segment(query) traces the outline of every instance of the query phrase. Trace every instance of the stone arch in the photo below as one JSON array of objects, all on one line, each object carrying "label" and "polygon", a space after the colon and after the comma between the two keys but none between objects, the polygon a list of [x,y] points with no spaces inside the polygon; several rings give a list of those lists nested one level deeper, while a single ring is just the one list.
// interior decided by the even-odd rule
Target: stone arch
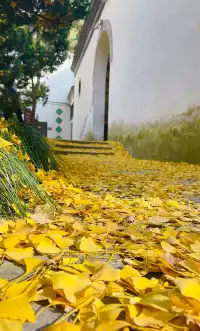
[{"label": "stone arch", "polygon": [[99,35],[96,52],[94,68],[93,85],[93,132],[96,139],[103,140],[107,140],[108,132],[108,123],[109,101],[109,97],[110,75],[110,64],[113,58],[113,42],[111,25],[109,21],[106,20],[102,22]]}]

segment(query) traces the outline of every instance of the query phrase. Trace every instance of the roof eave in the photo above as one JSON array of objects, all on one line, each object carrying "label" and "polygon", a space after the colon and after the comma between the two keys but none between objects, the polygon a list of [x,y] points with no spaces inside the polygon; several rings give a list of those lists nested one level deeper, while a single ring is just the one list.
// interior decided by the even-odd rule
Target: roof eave
[{"label": "roof eave", "polygon": [[91,13],[86,20],[83,26],[82,30],[76,50],[74,56],[73,62],[71,68],[71,70],[75,73],[76,73],[79,67],[86,50],[91,39],[93,34],[94,28],[99,19],[104,7],[107,0],[93,0]]}]

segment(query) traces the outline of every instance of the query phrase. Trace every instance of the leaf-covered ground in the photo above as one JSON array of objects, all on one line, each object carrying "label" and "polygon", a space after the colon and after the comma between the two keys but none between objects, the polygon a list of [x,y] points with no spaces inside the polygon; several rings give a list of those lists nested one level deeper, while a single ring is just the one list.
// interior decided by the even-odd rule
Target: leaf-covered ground
[{"label": "leaf-covered ground", "polygon": [[62,317],[53,325],[45,329],[51,331],[71,330],[76,331],[154,330],[173,331],[200,330],[200,206],[198,202],[200,198],[199,186],[200,176],[200,167],[186,164],[172,164],[132,159],[119,145],[112,143],[115,150],[115,156],[65,156],[66,165],[63,173],[38,171],[37,176],[43,182],[42,186],[56,201],[56,208],[47,205],[37,207],[35,212],[20,220],[1,221],[0,228],[1,237],[0,250],[2,265],[6,259],[23,267],[24,273],[21,277],[13,280],[0,279],[0,330],[20,331],[26,321],[34,323],[37,318],[31,306],[32,302],[40,302],[43,306],[42,311],[50,306],[63,312]]}]

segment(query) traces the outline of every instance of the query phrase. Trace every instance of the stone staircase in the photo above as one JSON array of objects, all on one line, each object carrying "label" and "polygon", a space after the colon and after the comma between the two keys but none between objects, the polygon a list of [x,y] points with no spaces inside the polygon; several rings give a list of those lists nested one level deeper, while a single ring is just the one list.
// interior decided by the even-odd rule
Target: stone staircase
[{"label": "stone staircase", "polygon": [[49,139],[50,144],[53,146],[54,153],[55,152],[60,155],[110,155],[114,155],[114,151],[110,144],[108,142],[96,141],[81,141],[61,140]]}]

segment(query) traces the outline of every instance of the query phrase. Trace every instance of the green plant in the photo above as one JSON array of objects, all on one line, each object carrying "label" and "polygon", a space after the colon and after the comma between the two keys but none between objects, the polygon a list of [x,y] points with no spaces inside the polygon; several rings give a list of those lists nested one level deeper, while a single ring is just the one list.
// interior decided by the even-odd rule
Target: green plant
[{"label": "green plant", "polygon": [[[33,195],[40,200],[52,203],[50,199],[44,190],[40,186],[36,178],[29,170],[26,166],[24,162],[20,160],[17,156],[0,148],[0,188],[1,192],[0,199],[0,216],[7,217],[14,215],[16,213],[21,216],[25,216],[27,211],[26,205],[28,201],[28,193]],[[26,200],[23,196],[22,191],[26,189]]]},{"label": "green plant", "polygon": [[88,133],[85,138],[85,140],[90,141],[95,141],[95,137],[93,133],[92,132],[88,132]]},{"label": "green plant", "polygon": [[8,130],[10,130],[18,136],[22,142],[22,147],[25,151],[30,157],[32,162],[36,165],[37,168],[41,168],[45,170],[46,171],[52,169],[56,169],[60,166],[59,165],[58,159],[56,155],[47,141],[41,134],[33,125],[29,124],[22,123],[22,124],[16,121],[11,124]]}]

